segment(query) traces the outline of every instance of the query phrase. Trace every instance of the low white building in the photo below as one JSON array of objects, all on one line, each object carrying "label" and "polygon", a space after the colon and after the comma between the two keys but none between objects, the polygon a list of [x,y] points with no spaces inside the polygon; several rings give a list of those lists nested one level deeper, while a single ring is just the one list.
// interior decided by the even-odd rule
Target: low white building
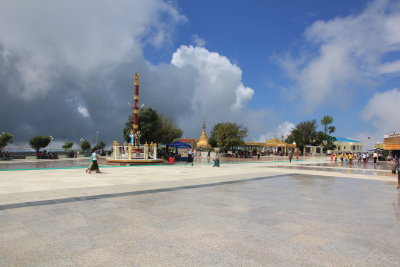
[{"label": "low white building", "polygon": [[336,144],[336,149],[332,151],[335,152],[350,152],[354,153],[363,152],[363,148],[364,144],[357,140],[349,138],[336,137],[336,141],[334,141],[335,146]]}]

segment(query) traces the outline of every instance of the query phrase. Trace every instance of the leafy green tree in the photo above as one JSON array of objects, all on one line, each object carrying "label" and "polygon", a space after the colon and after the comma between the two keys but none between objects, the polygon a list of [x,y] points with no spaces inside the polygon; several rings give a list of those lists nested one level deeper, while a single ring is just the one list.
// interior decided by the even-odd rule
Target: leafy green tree
[{"label": "leafy green tree", "polygon": [[[162,116],[155,110],[151,108],[146,108],[139,113],[139,130],[141,135],[140,139],[140,143],[151,143],[166,144],[170,143],[175,139],[181,137],[183,132],[170,120]],[[132,129],[132,116],[130,116],[128,122],[126,122],[123,132],[124,139],[129,142],[130,138],[129,134]]]},{"label": "leafy green tree", "polygon": [[211,136],[208,141],[210,146],[213,147],[217,147],[218,145],[217,140],[212,136]]},{"label": "leafy green tree", "polygon": [[68,149],[71,149],[74,143],[72,142],[65,142],[63,146],[62,147],[65,151],[66,153]]},{"label": "leafy green tree", "polygon": [[9,144],[13,142],[13,135],[9,134],[11,133],[3,132],[0,136],[0,155],[2,155],[3,151],[4,148]]},{"label": "leafy green tree", "polygon": [[50,136],[36,136],[29,140],[29,143],[32,148],[36,150],[36,153],[38,153],[40,149],[40,148],[44,148],[48,146],[51,140]]},{"label": "leafy green tree", "polygon": [[81,148],[83,152],[84,155],[85,151],[85,150],[89,150],[91,147],[90,143],[86,140],[84,140],[81,144]]},{"label": "leafy green tree", "polygon": [[158,138],[154,139],[157,141],[154,143],[167,144],[173,142],[173,140],[181,137],[183,133],[183,131],[176,126],[170,119],[160,116],[161,123],[161,127],[158,132]]},{"label": "leafy green tree", "polygon": [[[328,128],[329,125],[333,123],[333,118],[331,116],[327,115],[326,115],[321,119],[321,123],[324,127],[324,133],[327,134],[328,134],[328,130],[330,131],[332,129],[329,129],[330,127]],[[334,130],[334,125],[333,128]]]},{"label": "leafy green tree", "polygon": [[327,115],[326,115],[321,119],[321,123],[324,127],[324,136],[320,135],[321,143],[324,147],[325,150],[332,150],[336,148],[336,145],[334,145],[334,141],[336,141],[336,138],[331,136],[335,131],[336,130],[335,126],[331,125],[333,123],[333,119],[331,116]]},{"label": "leafy green tree", "polygon": [[224,123],[219,123],[214,126],[211,135],[211,139],[216,140],[217,145],[222,148],[222,152],[227,152],[230,147],[244,145],[243,138],[247,136],[247,129],[243,128],[235,123],[229,122]]},{"label": "leafy green tree", "polygon": [[94,146],[94,149],[99,150],[104,149],[106,147],[106,143],[103,141],[99,141],[99,143]]},{"label": "leafy green tree", "polygon": [[297,124],[295,128],[294,127],[286,140],[287,143],[291,143],[295,142],[297,147],[298,147],[302,150],[307,145],[318,145],[317,133],[316,129],[317,125],[316,120],[311,120],[309,121],[305,121],[298,124]]},{"label": "leafy green tree", "polygon": [[[301,122],[293,129],[289,135],[286,140],[287,143],[291,143],[296,142],[296,146],[302,150],[307,145],[313,145],[317,146],[322,145],[324,148],[324,150],[331,150],[337,148],[334,144],[335,138],[329,135],[335,131],[335,126],[329,126],[328,128],[324,127],[324,131],[318,131],[317,130],[317,125],[316,120],[311,120],[309,121]],[[329,121],[329,118],[324,121],[327,122]],[[329,115],[324,117],[331,117]],[[329,122],[332,123],[333,119]]]},{"label": "leafy green tree", "polygon": [[336,138],[331,136],[327,134],[322,131],[319,131],[317,134],[316,140],[316,144],[321,145],[323,146],[325,151],[328,150],[332,150],[336,148],[336,146],[334,143],[335,140],[336,142]]}]

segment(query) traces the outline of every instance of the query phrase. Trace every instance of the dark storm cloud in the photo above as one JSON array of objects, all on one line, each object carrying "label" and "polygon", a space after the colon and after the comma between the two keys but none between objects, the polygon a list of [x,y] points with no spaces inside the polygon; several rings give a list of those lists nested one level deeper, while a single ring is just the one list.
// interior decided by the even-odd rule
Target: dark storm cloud
[{"label": "dark storm cloud", "polygon": [[110,145],[113,140],[122,140],[122,129],[132,110],[127,104],[133,102],[133,76],[136,71],[140,74],[140,103],[153,108],[174,120],[184,131],[184,136],[194,138],[200,134],[202,121],[205,117],[210,130],[213,124],[225,121],[234,121],[256,130],[251,133],[253,139],[266,131],[262,122],[271,113],[267,110],[250,111],[245,107],[255,92],[241,83],[242,71],[224,56],[200,47],[182,46],[174,52],[170,63],[154,65],[143,57],[142,47],[148,45],[159,47],[171,41],[172,33],[177,24],[187,20],[172,5],[161,0],[144,0],[111,2],[107,1],[86,1],[82,2],[38,0],[20,6],[13,1],[5,1],[0,10],[0,131],[12,132],[16,143],[26,143],[32,137],[38,135],[53,135],[58,142],[71,141],[77,143],[82,137],[94,144],[97,130],[100,138]]}]

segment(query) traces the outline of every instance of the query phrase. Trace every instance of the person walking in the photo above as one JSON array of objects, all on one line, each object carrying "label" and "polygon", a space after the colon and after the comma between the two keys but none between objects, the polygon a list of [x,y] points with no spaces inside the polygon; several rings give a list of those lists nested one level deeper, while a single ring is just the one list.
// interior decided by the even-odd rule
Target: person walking
[{"label": "person walking", "polygon": [[395,188],[400,189],[400,158],[396,157],[396,161],[395,166],[392,172],[392,173],[396,173],[397,170],[398,181],[397,186],[397,187]]},{"label": "person walking", "polygon": [[217,152],[214,160],[214,165],[211,167],[220,167],[220,159],[219,152]]},{"label": "person walking", "polygon": [[373,155],[374,164],[376,164],[377,163],[378,155],[376,151],[375,151]]},{"label": "person walking", "polygon": [[86,169],[86,173],[90,173],[93,163],[92,155],[91,153],[89,160],[90,158],[90,162],[88,168]]},{"label": "person walking", "polygon": [[193,165],[193,151],[191,147],[188,149],[188,156],[187,161],[185,165],[186,167],[187,163],[191,163],[192,167]]},{"label": "person walking", "polygon": [[289,150],[289,155],[288,153],[289,159],[289,163],[291,163],[293,157],[293,153],[292,150]]},{"label": "person walking", "polygon": [[90,174],[92,171],[96,171],[96,173],[101,173],[100,169],[99,171],[99,166],[98,166],[96,150],[94,148],[91,155],[91,164],[90,169],[88,173]]},{"label": "person walking", "polygon": [[363,162],[366,163],[367,163],[368,158],[367,160],[367,154],[365,153],[362,154]]}]

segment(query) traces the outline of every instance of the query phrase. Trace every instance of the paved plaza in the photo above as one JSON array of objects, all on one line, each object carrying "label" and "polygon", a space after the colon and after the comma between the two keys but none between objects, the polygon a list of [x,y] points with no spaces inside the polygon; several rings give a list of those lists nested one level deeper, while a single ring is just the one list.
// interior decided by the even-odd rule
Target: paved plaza
[{"label": "paved plaza", "polygon": [[205,163],[195,165],[115,167],[102,167],[103,174],[85,174],[84,168],[48,169],[0,171],[0,266],[280,266],[398,266],[400,262],[400,193],[395,188],[397,179],[385,168],[332,166],[325,160],[308,159],[290,164],[284,161],[234,162],[222,164],[221,168],[214,168]]}]

